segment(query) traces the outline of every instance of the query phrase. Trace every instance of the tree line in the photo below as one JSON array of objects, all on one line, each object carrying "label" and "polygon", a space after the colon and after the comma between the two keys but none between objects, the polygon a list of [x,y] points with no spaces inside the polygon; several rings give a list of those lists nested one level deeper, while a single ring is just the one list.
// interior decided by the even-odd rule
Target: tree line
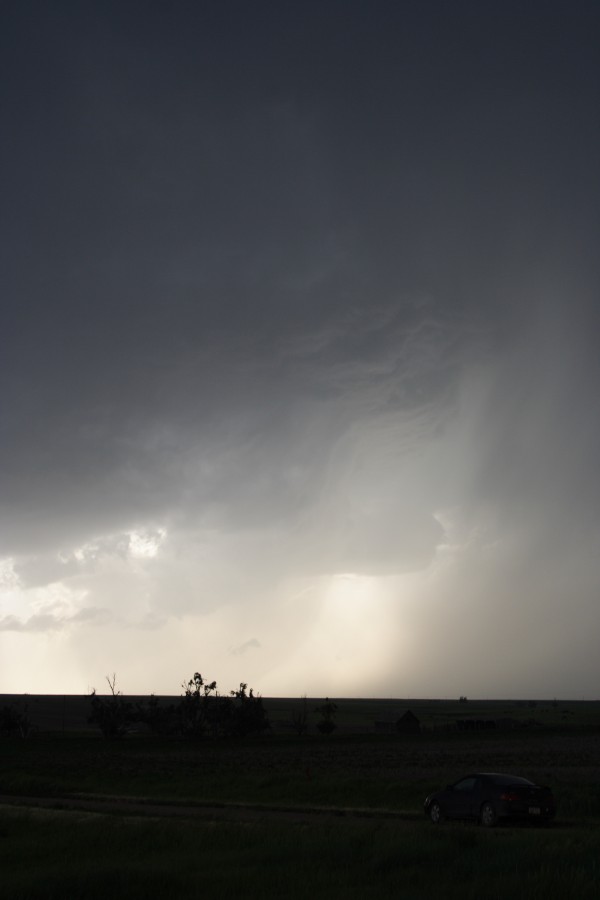
[{"label": "tree line", "polygon": [[[90,695],[90,712],[87,723],[97,726],[105,738],[117,739],[141,727],[158,736],[192,739],[211,738],[233,738],[260,734],[271,728],[261,696],[242,682],[237,689],[224,694],[219,693],[216,681],[207,681],[197,671],[190,680],[182,684],[183,692],[175,703],[162,702],[153,694],[147,699],[134,702],[126,698],[116,686],[116,675],[105,676],[111,693],[100,696],[94,688]],[[26,703],[4,705],[0,710],[0,736],[28,738],[35,730]],[[324,735],[330,735],[336,728],[337,705],[326,697],[324,703],[312,710],[317,717],[316,730]],[[309,731],[309,713],[307,697],[303,696],[292,707],[288,724],[300,737]]]},{"label": "tree line", "polygon": [[189,738],[201,738],[242,737],[263,732],[270,727],[261,698],[245,683],[240,683],[239,688],[223,695],[218,690],[216,681],[207,682],[197,671],[190,680],[182,685],[184,692],[177,702],[169,704],[161,703],[153,693],[146,701],[129,702],[116,687],[116,676],[106,677],[111,693],[107,696],[99,696],[94,689],[90,697],[91,711],[88,721],[98,726],[105,737],[113,739],[122,737],[136,725],[141,724],[156,735]]}]

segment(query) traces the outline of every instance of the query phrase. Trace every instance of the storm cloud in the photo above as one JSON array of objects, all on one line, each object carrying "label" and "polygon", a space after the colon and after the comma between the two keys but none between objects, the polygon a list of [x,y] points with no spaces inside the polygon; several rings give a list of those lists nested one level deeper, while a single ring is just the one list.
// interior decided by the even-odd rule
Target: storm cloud
[{"label": "storm cloud", "polygon": [[598,628],[599,564],[598,270],[599,14],[593,4],[365,3],[329,1],[321,4],[4,3],[1,15],[4,198],[0,388],[0,677],[4,691],[83,691],[115,670],[125,691],[171,693],[196,670],[230,687],[246,680],[264,694],[595,696],[600,669],[592,642]]}]

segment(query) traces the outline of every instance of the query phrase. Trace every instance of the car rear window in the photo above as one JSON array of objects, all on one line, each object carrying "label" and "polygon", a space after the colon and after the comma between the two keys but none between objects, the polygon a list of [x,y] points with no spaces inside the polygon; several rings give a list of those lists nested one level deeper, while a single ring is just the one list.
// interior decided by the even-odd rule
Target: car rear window
[{"label": "car rear window", "polygon": [[520,776],[514,776],[497,774],[493,774],[488,776],[492,781],[494,783],[498,785],[505,785],[522,784],[531,785],[534,783]]}]

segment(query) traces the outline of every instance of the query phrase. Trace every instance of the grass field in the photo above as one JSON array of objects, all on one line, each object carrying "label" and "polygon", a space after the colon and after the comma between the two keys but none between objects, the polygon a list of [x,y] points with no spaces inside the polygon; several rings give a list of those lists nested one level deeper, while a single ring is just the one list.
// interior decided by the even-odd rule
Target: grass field
[{"label": "grass field", "polygon": [[[394,721],[403,710],[410,709],[418,718],[424,731],[452,728],[458,719],[512,720],[517,724],[536,724],[541,727],[576,728],[600,727],[600,701],[528,700],[470,700],[464,704],[456,700],[388,699],[341,698],[335,700],[338,708],[336,718],[338,730],[347,733],[373,733],[374,721]],[[0,708],[7,704],[25,708],[36,729],[41,732],[53,732],[93,731],[94,727],[89,725],[90,700],[88,695],[0,695]],[[263,702],[275,733],[289,731],[293,711],[301,705],[301,698],[264,698]],[[308,698],[309,725],[314,729],[316,718],[314,710],[324,702],[324,698]],[[157,698],[161,704],[177,703],[181,696],[165,696]],[[148,700],[147,696],[126,697],[133,702]]]},{"label": "grass field", "polygon": [[[512,730],[465,733],[447,728],[460,715],[489,718],[495,704],[424,703],[395,703],[384,716],[370,701],[348,701],[345,709],[340,705],[340,729],[328,739],[312,733],[300,738],[281,727],[258,739],[192,743],[137,734],[116,742],[105,741],[95,732],[35,732],[30,739],[0,739],[0,794],[52,798],[89,794],[135,797],[174,803],[255,804],[260,808],[284,806],[298,809],[298,816],[278,819],[259,812],[252,821],[129,815],[117,810],[103,815],[69,811],[0,808],[0,865],[6,898],[97,897],[154,897],[164,892],[177,897],[397,897],[406,898],[445,897],[597,898],[600,894],[600,734],[597,706],[547,705],[547,722],[540,721],[544,706],[514,705],[524,724],[534,716],[538,724]],[[472,770],[509,771],[551,785],[559,808],[556,824],[548,829],[504,826],[489,832],[474,825],[450,824],[435,829],[421,814],[424,795]],[[396,708],[411,706],[426,728],[418,735],[376,735],[360,728],[365,722],[392,717]],[[335,814],[352,807],[373,811],[370,817],[299,814],[313,807],[330,807]],[[377,815],[376,809],[403,814],[394,818]],[[284,701],[275,701],[283,717],[290,712]],[[565,720],[560,708],[572,710]]]},{"label": "grass field", "polygon": [[285,828],[271,822],[244,824],[135,819],[67,813],[0,812],[0,856],[3,896],[18,900],[38,898],[151,898],[161,896],[200,898],[357,898],[397,897],[418,900],[438,896],[450,899],[475,897],[596,900],[600,883],[597,831],[577,829],[498,829],[492,832],[461,825],[433,828],[424,821],[408,825],[384,822],[334,820],[312,824],[289,823]]}]

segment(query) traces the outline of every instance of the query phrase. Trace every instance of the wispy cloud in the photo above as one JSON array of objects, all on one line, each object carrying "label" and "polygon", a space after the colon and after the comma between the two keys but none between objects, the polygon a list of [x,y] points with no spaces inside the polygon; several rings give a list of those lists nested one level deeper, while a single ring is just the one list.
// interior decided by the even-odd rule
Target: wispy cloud
[{"label": "wispy cloud", "polygon": [[252,649],[259,649],[261,646],[260,642],[255,638],[252,638],[235,647],[230,650],[230,653],[235,656],[243,655]]},{"label": "wispy cloud", "polygon": [[73,625],[82,624],[107,625],[115,620],[109,610],[98,608],[84,608],[71,615],[60,615],[49,613],[43,613],[35,614],[26,618],[20,618],[14,615],[7,615],[0,618],[0,631],[41,633],[57,631],[66,629]]}]

